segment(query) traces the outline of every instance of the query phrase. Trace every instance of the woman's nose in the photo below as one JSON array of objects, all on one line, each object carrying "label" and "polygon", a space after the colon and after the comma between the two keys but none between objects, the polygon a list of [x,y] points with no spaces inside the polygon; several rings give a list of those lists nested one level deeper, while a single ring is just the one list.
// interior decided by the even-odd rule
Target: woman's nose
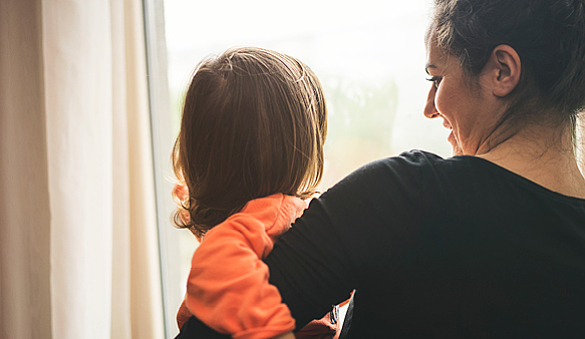
[{"label": "woman's nose", "polygon": [[437,110],[435,106],[435,97],[437,89],[434,85],[431,85],[431,89],[429,91],[426,104],[424,110],[424,114],[426,117],[431,119],[436,117],[439,116],[439,112]]}]

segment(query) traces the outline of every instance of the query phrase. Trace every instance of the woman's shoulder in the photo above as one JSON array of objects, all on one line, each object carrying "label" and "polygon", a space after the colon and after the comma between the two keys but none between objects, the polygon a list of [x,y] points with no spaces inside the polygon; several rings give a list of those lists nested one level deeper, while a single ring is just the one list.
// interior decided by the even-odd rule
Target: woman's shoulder
[{"label": "woman's shoulder", "polygon": [[445,158],[427,151],[417,150],[411,150],[398,155],[373,161],[361,167],[342,180],[339,184],[343,186],[350,186],[363,187],[369,189],[373,186],[379,187],[384,185],[413,186],[425,186],[429,180],[444,180],[451,177],[460,179],[460,175],[456,174],[468,171],[470,166],[474,166],[473,162],[465,157]]},{"label": "woman's shoulder", "polygon": [[449,171],[467,168],[472,165],[476,165],[470,156],[459,156],[446,158],[428,151],[415,149],[403,152],[398,155],[385,158],[373,161],[363,166],[351,174],[371,174],[377,171],[390,171],[396,174],[402,174],[405,172],[411,175],[421,174],[429,170]]},{"label": "woman's shoulder", "polygon": [[412,150],[399,155],[378,160],[365,165],[354,172],[330,189],[332,197],[340,200],[365,201],[372,203],[391,204],[404,207],[416,207],[431,201],[444,203],[458,201],[463,204],[474,199],[499,201],[513,197],[522,200],[529,197],[545,203],[555,203],[585,206],[585,200],[563,196],[503,168],[487,160],[472,156],[458,156],[445,158],[429,152],[418,150]]},{"label": "woman's shoulder", "polygon": [[426,197],[433,196],[437,197],[442,194],[440,186],[448,187],[458,186],[457,181],[462,175],[451,175],[455,172],[463,172],[461,164],[451,164],[452,160],[443,158],[430,152],[413,150],[395,156],[377,160],[369,163],[356,170],[324,193],[318,200],[320,205],[325,206],[332,219],[344,219],[343,223],[354,218],[371,221],[381,214],[386,215],[390,214],[395,218],[409,219],[412,214],[417,211]]}]

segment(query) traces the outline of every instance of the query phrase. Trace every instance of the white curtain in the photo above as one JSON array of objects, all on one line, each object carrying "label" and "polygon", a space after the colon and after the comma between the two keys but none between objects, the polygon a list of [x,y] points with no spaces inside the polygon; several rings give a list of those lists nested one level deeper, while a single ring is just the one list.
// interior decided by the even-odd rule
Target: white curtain
[{"label": "white curtain", "polygon": [[163,338],[162,304],[157,239],[152,157],[148,108],[142,8],[141,0],[0,0],[0,327],[0,337],[25,339],[112,338]]}]

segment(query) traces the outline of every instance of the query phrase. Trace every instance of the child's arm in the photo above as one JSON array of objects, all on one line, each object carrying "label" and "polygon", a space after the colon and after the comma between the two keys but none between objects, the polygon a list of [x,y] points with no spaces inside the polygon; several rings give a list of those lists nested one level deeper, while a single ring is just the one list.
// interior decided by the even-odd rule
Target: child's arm
[{"label": "child's arm", "polygon": [[204,240],[193,256],[191,273],[189,278],[186,299],[186,305],[189,311],[213,329],[223,333],[231,334],[233,338],[252,339],[269,338],[294,330],[295,323],[287,306],[281,302],[280,294],[276,287],[268,283],[268,267],[260,260],[272,250],[274,238],[287,229],[298,213],[294,213],[292,220],[288,209],[303,209],[304,205],[291,203],[285,199],[294,199],[280,194],[255,200],[248,204],[243,212],[235,214],[208,232]]}]

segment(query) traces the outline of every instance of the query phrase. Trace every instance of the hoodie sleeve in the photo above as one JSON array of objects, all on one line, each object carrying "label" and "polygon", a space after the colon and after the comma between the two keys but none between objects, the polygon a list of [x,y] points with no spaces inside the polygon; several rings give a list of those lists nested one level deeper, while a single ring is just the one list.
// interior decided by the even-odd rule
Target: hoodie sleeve
[{"label": "hoodie sleeve", "polygon": [[287,230],[292,222],[304,208],[304,203],[300,204],[294,200],[292,204],[287,200],[296,198],[279,195],[255,200],[248,204],[241,213],[235,214],[208,232],[199,248],[194,253],[184,304],[179,312],[179,322],[188,320],[188,312],[196,316],[210,327],[222,333],[229,334],[238,339],[255,339],[270,338],[294,329],[296,324],[287,306],[282,302],[278,289],[268,282],[269,274],[268,267],[262,260],[271,250],[278,236]]}]

